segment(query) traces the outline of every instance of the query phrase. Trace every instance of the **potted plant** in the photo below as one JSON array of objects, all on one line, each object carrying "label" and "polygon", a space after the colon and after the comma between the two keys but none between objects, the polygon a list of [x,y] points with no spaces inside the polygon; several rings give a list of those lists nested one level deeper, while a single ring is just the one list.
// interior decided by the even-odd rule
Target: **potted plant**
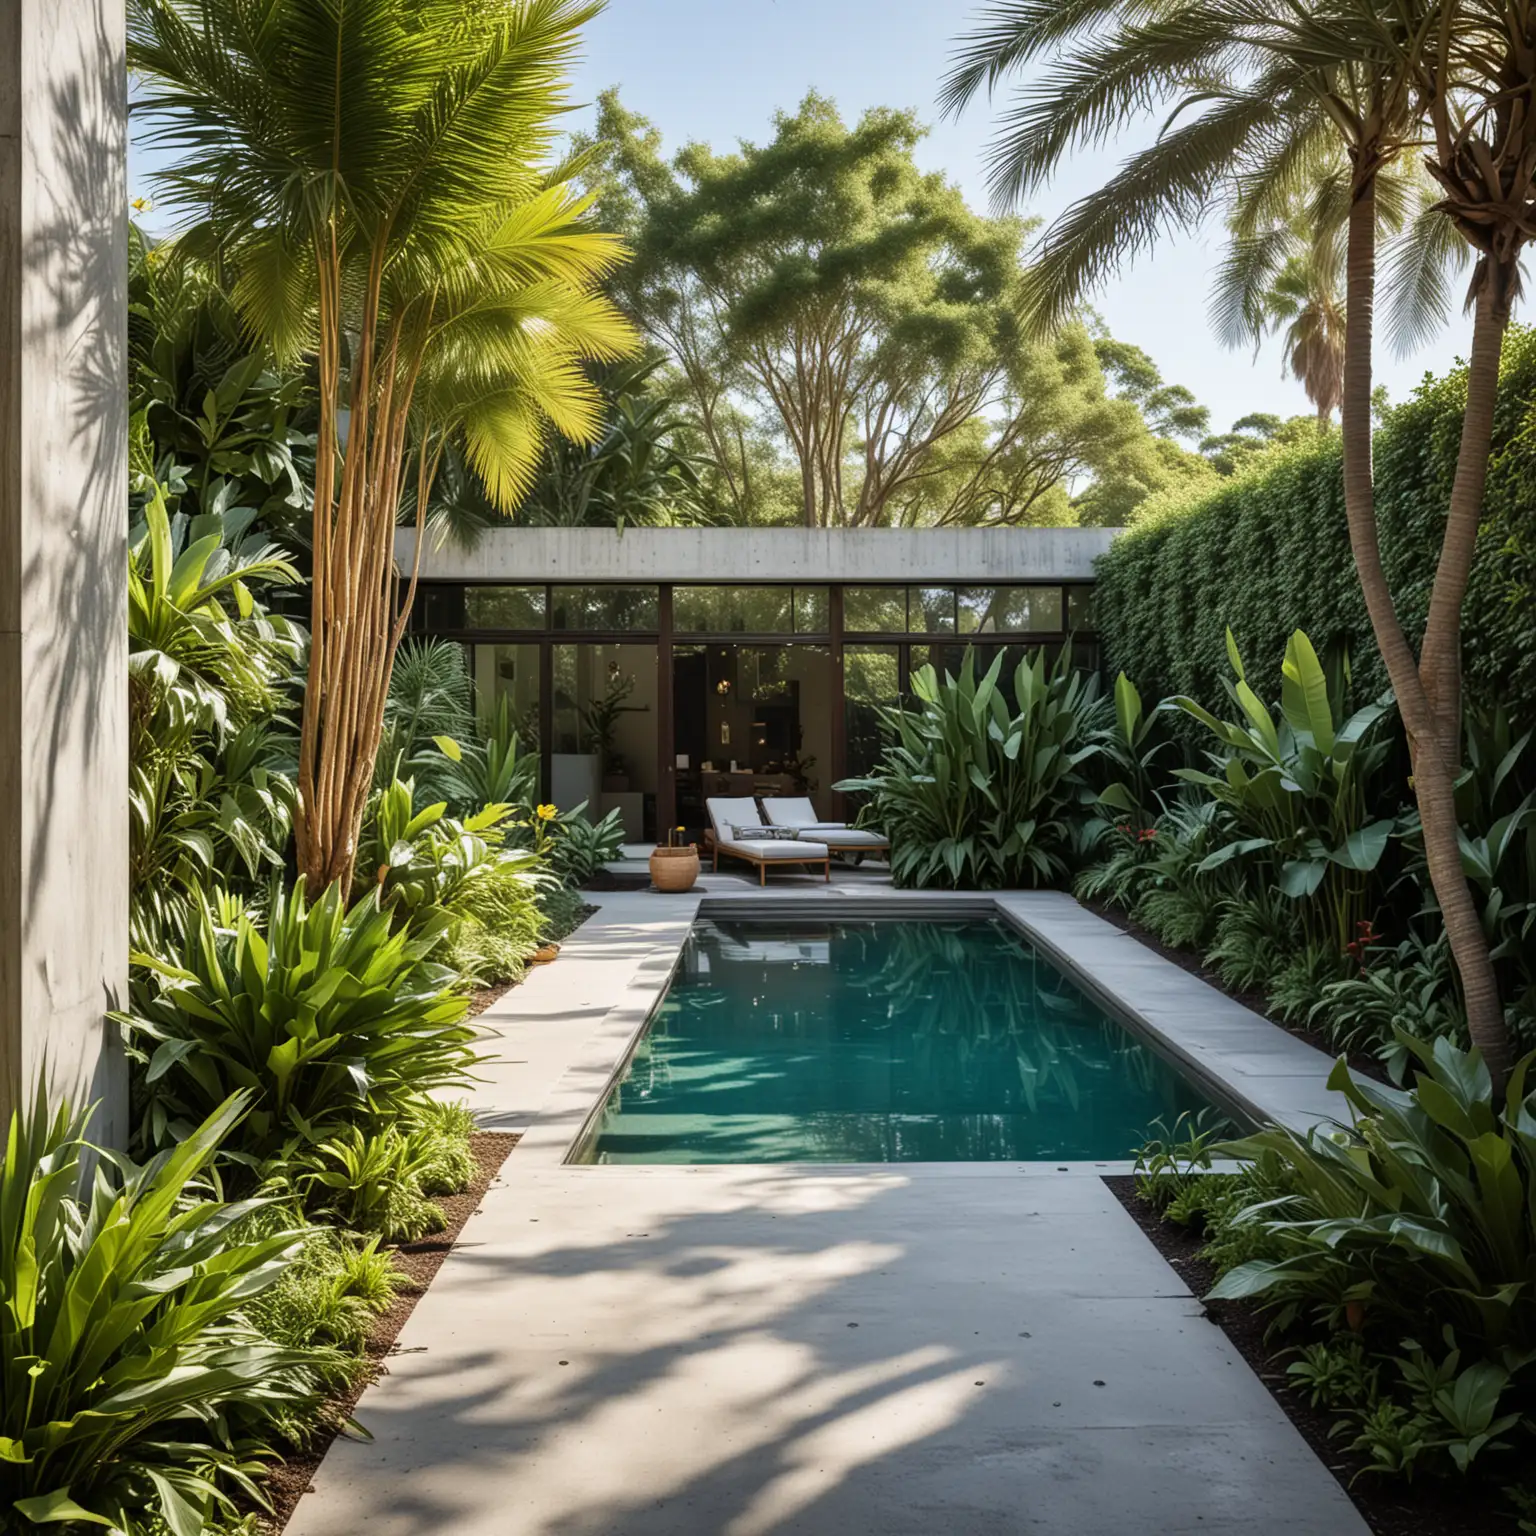
[{"label": "potted plant", "polygon": [[653,888],[660,892],[679,893],[691,890],[701,870],[697,846],[692,843],[677,843],[677,837],[687,829],[679,826],[668,831],[667,844],[657,846],[650,855],[649,866]]}]

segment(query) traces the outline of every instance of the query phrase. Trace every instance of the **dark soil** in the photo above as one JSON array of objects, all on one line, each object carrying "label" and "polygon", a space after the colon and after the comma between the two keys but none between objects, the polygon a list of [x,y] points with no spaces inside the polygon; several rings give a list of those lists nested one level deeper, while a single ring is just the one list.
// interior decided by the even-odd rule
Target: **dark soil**
[{"label": "dark soil", "polygon": [[448,1220],[443,1230],[393,1251],[394,1264],[411,1282],[388,1311],[374,1321],[366,1348],[366,1368],[346,1395],[327,1405],[323,1426],[306,1449],[275,1465],[264,1486],[273,1511],[263,1524],[273,1534],[283,1530],[302,1495],[310,1490],[313,1476],[327,1450],[352,1413],[365,1387],[389,1371],[387,1363],[408,1317],[431,1282],[519,1138],[513,1133],[476,1133],[470,1146],[478,1164],[478,1174],[468,1190],[458,1195],[435,1198]]},{"label": "dark soil", "polygon": [[592,891],[628,891],[648,889],[651,883],[648,869],[643,871],[618,871],[605,868],[596,871],[584,884],[581,889]]},{"label": "dark soil", "polygon": [[[1312,1448],[1346,1490],[1375,1536],[1512,1536],[1519,1528],[1507,1502],[1494,1490],[1475,1484],[1453,1486],[1422,1483],[1411,1487],[1367,1472],[1360,1476],[1366,1460],[1346,1450],[1327,1435],[1335,1416],[1311,1407],[1305,1395],[1285,1383],[1286,1359],[1275,1359],[1275,1347],[1264,1339],[1268,1320],[1250,1303],[1214,1301],[1205,1303],[1206,1317],[1223,1330]],[[1193,1231],[1161,1219],[1151,1205],[1137,1197],[1134,1177],[1108,1177],[1103,1180],[1194,1294],[1203,1298],[1216,1281],[1215,1268],[1197,1256],[1203,1240]]]},{"label": "dark soil", "polygon": [[[1336,1058],[1340,1052],[1320,1032],[1270,1016],[1266,999],[1262,993],[1237,991],[1225,984],[1216,972],[1206,967],[1201,958],[1191,952],[1168,947],[1151,932],[1130,918],[1124,911],[1110,906],[1084,902],[1080,904],[1136,939],[1142,944],[1187,972],[1197,976],[1229,997],[1332,1058]],[[1381,1083],[1391,1082],[1380,1062],[1369,1054],[1351,1052],[1347,1056],[1351,1071]]]}]

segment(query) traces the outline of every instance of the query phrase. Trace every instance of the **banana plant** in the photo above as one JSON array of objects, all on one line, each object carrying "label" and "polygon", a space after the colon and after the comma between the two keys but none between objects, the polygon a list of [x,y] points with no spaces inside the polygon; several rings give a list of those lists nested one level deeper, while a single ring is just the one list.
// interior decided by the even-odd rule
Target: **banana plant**
[{"label": "banana plant", "polygon": [[1098,794],[1099,804],[1135,819],[1138,827],[1150,826],[1167,807],[1158,787],[1154,770],[1157,758],[1173,744],[1166,737],[1159,737],[1156,727],[1157,710],[1146,712],[1139,690],[1123,671],[1118,674],[1113,694],[1113,724],[1104,734],[1105,757],[1121,775]]},{"label": "banana plant", "polygon": [[1206,873],[1233,859],[1261,857],[1273,865],[1279,890],[1300,903],[1309,941],[1334,943],[1342,954],[1369,910],[1371,874],[1378,868],[1396,826],[1395,817],[1371,817],[1368,787],[1390,748],[1384,740],[1371,739],[1375,728],[1394,707],[1386,696],[1344,717],[1339,686],[1333,686],[1307,635],[1298,629],[1290,638],[1284,657],[1280,712],[1274,717],[1249,684],[1237,643],[1228,629],[1226,646],[1237,681],[1225,685],[1242,718],[1237,722],[1223,721],[1183,695],[1172,702],[1214,733],[1223,750],[1206,754],[1216,772],[1180,768],[1175,775],[1200,787],[1230,810],[1240,835],[1210,854],[1199,868]]}]

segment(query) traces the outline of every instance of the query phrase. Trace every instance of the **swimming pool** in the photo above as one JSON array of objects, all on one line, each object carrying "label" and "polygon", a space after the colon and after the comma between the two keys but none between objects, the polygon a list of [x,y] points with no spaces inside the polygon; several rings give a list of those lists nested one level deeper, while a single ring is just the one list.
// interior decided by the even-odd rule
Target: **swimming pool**
[{"label": "swimming pool", "polygon": [[1123,1159],[1146,1138],[1155,1122],[1211,1108],[1210,1101],[1171,1065],[1098,1007],[1017,933],[996,919],[883,920],[862,921],[700,920],[686,942],[671,984],[577,1151],[575,1161],[592,1163],[911,1162]]}]

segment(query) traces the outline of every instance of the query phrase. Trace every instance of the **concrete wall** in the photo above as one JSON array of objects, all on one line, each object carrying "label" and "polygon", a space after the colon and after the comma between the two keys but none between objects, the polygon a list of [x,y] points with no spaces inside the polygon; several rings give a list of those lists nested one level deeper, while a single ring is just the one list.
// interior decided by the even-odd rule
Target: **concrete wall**
[{"label": "concrete wall", "polygon": [[103,1015],[123,997],[127,948],[126,636],[125,631],[126,487],[126,250],[124,10],[122,0],[0,0],[0,1115],[46,1068],[57,1092],[104,1106],[95,1133],[119,1140],[126,1128],[126,1075],[116,1032]]},{"label": "concrete wall", "polygon": [[[422,554],[422,578],[516,582],[653,581],[741,583],[764,582],[985,582],[1093,579],[1093,564],[1121,530],[1088,528],[833,530],[791,528],[667,529],[505,529],[487,531],[472,551],[427,545]],[[414,531],[404,530],[397,537],[397,560],[409,571],[414,549]]]}]

